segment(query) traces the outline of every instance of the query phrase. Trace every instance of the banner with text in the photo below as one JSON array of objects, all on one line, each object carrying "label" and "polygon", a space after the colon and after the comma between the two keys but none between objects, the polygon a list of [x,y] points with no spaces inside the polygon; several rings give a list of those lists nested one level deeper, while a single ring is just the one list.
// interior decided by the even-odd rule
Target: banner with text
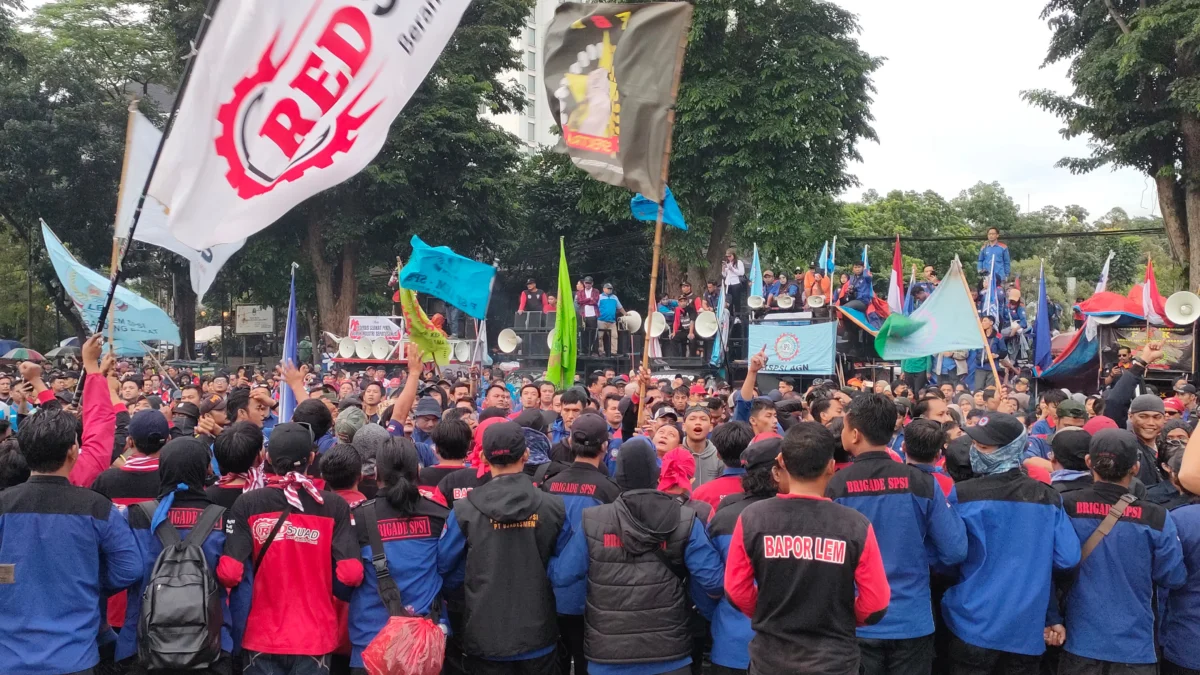
[{"label": "banner with text", "polygon": [[366,338],[373,340],[379,337],[385,337],[392,341],[400,341],[403,337],[403,331],[400,323],[396,321],[397,317],[365,316],[350,316],[347,336],[355,340]]},{"label": "banner with text", "polygon": [[764,349],[769,360],[762,372],[785,374],[800,374],[827,375],[835,373],[836,321],[806,325],[750,325],[748,335],[748,354],[753,355]]},{"label": "banner with text", "polygon": [[1194,336],[1191,326],[1170,328],[1153,326],[1148,337],[1146,324],[1142,323],[1137,325],[1118,328],[1102,328],[1100,345],[1102,366],[1107,368],[1117,362],[1119,348],[1126,347],[1135,355],[1144,347],[1148,340],[1162,341],[1164,357],[1148,365],[1150,369],[1191,372],[1193,368],[1194,358]]}]

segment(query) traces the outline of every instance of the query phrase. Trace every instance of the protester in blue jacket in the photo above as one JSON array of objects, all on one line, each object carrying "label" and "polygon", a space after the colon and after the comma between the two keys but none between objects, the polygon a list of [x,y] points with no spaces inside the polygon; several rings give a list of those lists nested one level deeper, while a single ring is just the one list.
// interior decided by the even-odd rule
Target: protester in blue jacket
[{"label": "protester in blue jacket", "polygon": [[137,582],[143,571],[139,550],[125,518],[107,498],[86,488],[72,486],[67,479],[79,456],[81,429],[79,421],[66,410],[46,408],[24,420],[18,434],[18,444],[32,474],[26,482],[0,492],[0,604],[10,615],[0,623],[0,672],[9,675],[89,672],[100,660],[97,640],[104,598]]},{"label": "protester in blue jacket", "polygon": [[1020,463],[1027,437],[1023,422],[1004,413],[987,413],[965,430],[972,442],[969,456],[974,479],[955,484],[959,499],[956,508],[966,527],[968,542],[967,559],[959,566],[955,584],[946,591],[942,601],[942,614],[952,634],[948,650],[951,672],[992,672],[996,668],[1008,672],[1037,673],[1046,642],[1045,623],[1051,600],[1051,571],[1067,570],[1079,564],[1081,546],[1056,490],[1023,474]]},{"label": "protester in blue jacket", "polygon": [[1188,577],[1174,521],[1163,507],[1130,495],[1129,487],[1138,470],[1139,452],[1137,439],[1132,432],[1121,429],[1101,429],[1091,439],[1086,460],[1095,480],[1092,486],[1063,494],[1064,507],[1081,544],[1086,544],[1116,503],[1123,499],[1128,501],[1120,518],[1081,563],[1067,592],[1065,608],[1066,640],[1060,662],[1060,673],[1101,673],[1117,667],[1130,674],[1156,674],[1154,588],[1179,589]]},{"label": "protester in blue jacket", "polygon": [[981,276],[993,271],[998,282],[1002,282],[1008,278],[1010,271],[1010,256],[1006,244],[999,241],[999,229],[991,226],[987,231],[987,243],[982,247],[978,257],[977,271]]},{"label": "protester in blue jacket", "polygon": [[[1159,632],[1162,649],[1162,675],[1186,675],[1200,670],[1200,505],[1195,502],[1195,496],[1185,492],[1192,499],[1192,503],[1170,510],[1170,517],[1175,523],[1181,546],[1187,578],[1183,586],[1168,593],[1164,605]],[[1182,455],[1172,459],[1173,475],[1177,475]]]},{"label": "protester in blue jacket", "polygon": [[[968,553],[965,526],[949,503],[938,481],[933,476],[907,464],[894,461],[885,449],[896,424],[896,404],[881,394],[864,394],[853,400],[845,415],[841,438],[844,449],[853,457],[851,465],[835,473],[825,493],[834,501],[862,513],[872,522],[892,593],[888,611],[879,623],[856,630],[862,659],[860,673],[867,675],[923,675],[931,671],[934,654],[934,624],[931,608],[929,570],[931,562],[950,567],[963,561]],[[926,550],[935,552],[932,561]]]},{"label": "protester in blue jacket", "polygon": [[[967,366],[967,386],[973,391],[981,390],[988,386],[997,384],[993,375],[990,362],[985,349],[981,348],[968,351]],[[980,311],[979,319],[985,333],[993,358],[997,363],[1008,355],[1007,348],[1004,341],[995,330],[993,323],[993,317],[989,314]]]}]

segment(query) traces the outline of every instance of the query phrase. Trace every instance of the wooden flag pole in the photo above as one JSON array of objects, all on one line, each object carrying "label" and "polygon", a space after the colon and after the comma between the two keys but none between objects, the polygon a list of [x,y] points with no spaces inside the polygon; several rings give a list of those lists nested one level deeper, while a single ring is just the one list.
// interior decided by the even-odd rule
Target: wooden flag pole
[{"label": "wooden flag pole", "polygon": [[[658,207],[656,222],[649,293],[648,308],[645,325],[645,339],[641,367],[649,371],[649,357],[652,338],[650,328],[652,319],[656,310],[656,291],[662,244],[665,195],[668,178],[675,113],[674,103],[677,98],[681,77],[682,67],[687,45],[688,30],[683,30],[679,43],[670,98],[672,105],[667,113],[666,124],[666,139],[662,163],[661,178],[664,193]],[[646,395],[646,383],[639,376],[639,403],[638,424],[639,428],[643,425],[647,412],[646,406],[642,405]]]},{"label": "wooden flag pole", "polygon": [[[990,343],[978,317],[978,311],[974,311],[975,322],[984,344],[984,347],[994,379],[997,392],[999,392],[1000,380],[996,367],[993,354],[990,349]],[[969,299],[972,295],[971,290],[961,270],[961,263],[959,263],[959,274],[960,278]]]}]

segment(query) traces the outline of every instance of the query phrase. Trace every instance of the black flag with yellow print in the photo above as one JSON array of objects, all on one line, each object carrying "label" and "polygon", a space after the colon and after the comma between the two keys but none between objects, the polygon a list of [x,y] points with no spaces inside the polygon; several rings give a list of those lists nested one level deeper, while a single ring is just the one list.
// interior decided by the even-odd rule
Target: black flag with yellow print
[{"label": "black flag with yellow print", "polygon": [[662,167],[668,140],[667,113],[675,104],[674,80],[692,15],[692,6],[684,1],[640,4],[566,3],[558,7],[546,37],[544,71],[550,109],[562,132],[562,143],[574,164],[600,181],[626,187],[657,203],[663,200]]}]

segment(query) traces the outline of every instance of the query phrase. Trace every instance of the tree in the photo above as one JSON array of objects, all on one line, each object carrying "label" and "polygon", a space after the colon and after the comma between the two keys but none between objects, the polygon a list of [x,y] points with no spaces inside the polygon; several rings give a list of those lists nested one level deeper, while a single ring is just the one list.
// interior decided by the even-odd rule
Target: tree
[{"label": "tree", "polygon": [[1155,180],[1164,224],[1173,257],[1188,268],[1191,288],[1200,285],[1200,245],[1193,245],[1200,236],[1200,91],[1196,78],[1200,73],[1200,25],[1195,20],[1200,0],[1051,0],[1041,13],[1053,30],[1046,64],[1069,60],[1074,91],[1068,96],[1044,89],[1024,92],[1025,99],[1065,121],[1064,137],[1090,136],[1094,152],[1088,157],[1062,159],[1058,164],[1079,174],[1110,164],[1138,169]]}]

